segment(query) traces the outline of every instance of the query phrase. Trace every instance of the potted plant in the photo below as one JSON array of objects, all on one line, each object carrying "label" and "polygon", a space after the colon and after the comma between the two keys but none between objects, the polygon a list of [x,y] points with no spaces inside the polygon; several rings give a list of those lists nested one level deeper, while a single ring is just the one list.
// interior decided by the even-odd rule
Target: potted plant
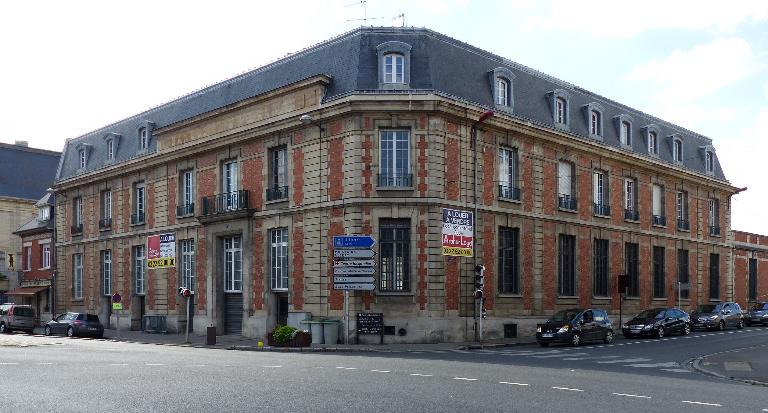
[{"label": "potted plant", "polygon": [[269,346],[286,347],[309,347],[311,344],[311,335],[309,332],[300,330],[290,326],[278,326],[271,332],[267,334],[267,341]]}]

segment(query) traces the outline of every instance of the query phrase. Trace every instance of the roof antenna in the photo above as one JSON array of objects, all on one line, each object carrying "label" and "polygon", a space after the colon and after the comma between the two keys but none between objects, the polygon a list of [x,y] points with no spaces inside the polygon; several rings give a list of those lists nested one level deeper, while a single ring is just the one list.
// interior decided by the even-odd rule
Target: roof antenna
[{"label": "roof antenna", "polygon": [[350,22],[355,21],[361,21],[363,22],[362,26],[367,26],[367,20],[372,20],[381,19],[385,17],[375,17],[367,18],[367,0],[361,0],[357,2],[345,5],[345,7],[362,6],[363,10],[363,19],[347,19],[346,21]]}]

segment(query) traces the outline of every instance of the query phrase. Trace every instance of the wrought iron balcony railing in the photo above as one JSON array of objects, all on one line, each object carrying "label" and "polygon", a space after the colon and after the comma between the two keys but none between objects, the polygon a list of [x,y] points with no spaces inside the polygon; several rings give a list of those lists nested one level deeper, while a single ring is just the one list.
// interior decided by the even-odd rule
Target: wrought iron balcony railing
[{"label": "wrought iron balcony railing", "polygon": [[652,215],[652,224],[658,226],[666,226],[666,217],[663,215]]},{"label": "wrought iron balcony railing", "polygon": [[195,203],[185,203],[187,204],[178,205],[177,208],[176,213],[177,211],[177,217],[180,217],[194,215],[195,209]]},{"label": "wrought iron balcony railing", "polygon": [[499,185],[499,197],[504,199],[511,200],[520,201],[520,189],[515,187],[504,185]]},{"label": "wrought iron balcony railing", "polygon": [[99,229],[101,230],[110,229],[112,224],[112,219],[110,218],[104,218],[99,220]]},{"label": "wrought iron balcony railing", "polygon": [[232,192],[221,194],[209,197],[205,197],[201,199],[202,209],[202,216],[208,216],[215,215],[244,210],[249,208],[249,195],[247,190],[240,190]]},{"label": "wrought iron balcony railing", "polygon": [[625,209],[624,212],[624,216],[625,220],[635,221],[639,221],[639,211],[638,211],[634,209]]},{"label": "wrought iron balcony railing", "polygon": [[82,224],[73,225],[72,224],[70,228],[71,232],[71,235],[78,235],[82,234],[83,230],[83,224],[81,223]]},{"label": "wrought iron balcony railing", "polygon": [[289,195],[288,193],[289,191],[289,186],[274,186],[266,189],[266,201],[287,200]]},{"label": "wrought iron balcony railing", "polygon": [[568,195],[560,195],[558,198],[558,207],[562,209],[575,211],[577,208],[577,199]]},{"label": "wrought iron balcony railing", "polygon": [[677,219],[677,228],[680,230],[690,230],[690,223],[688,220],[684,219]]},{"label": "wrought iron balcony railing", "polygon": [[142,224],[145,222],[145,213],[143,212],[138,212],[140,213],[131,214],[131,225],[135,225]]},{"label": "wrought iron balcony railing", "polygon": [[710,225],[709,230],[710,235],[715,236],[720,236],[720,227],[718,226],[711,226]]},{"label": "wrought iron balcony railing", "polygon": [[594,213],[597,215],[606,216],[610,216],[611,214],[611,208],[609,204],[601,203],[594,203]]},{"label": "wrought iron balcony railing", "polygon": [[378,186],[381,187],[406,187],[404,188],[412,187],[412,174],[378,174]]}]

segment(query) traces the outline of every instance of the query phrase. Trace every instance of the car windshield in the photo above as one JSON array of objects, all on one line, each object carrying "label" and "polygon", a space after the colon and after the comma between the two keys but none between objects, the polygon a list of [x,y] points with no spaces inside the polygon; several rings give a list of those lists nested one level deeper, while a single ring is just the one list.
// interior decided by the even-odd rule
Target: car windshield
[{"label": "car windshield", "polygon": [[659,319],[664,318],[665,310],[666,309],[649,309],[642,312],[636,316],[636,318],[641,319],[648,319],[652,318]]},{"label": "car windshield", "polygon": [[720,305],[704,304],[706,305],[700,305],[697,312],[702,313],[708,313],[719,312],[720,310]]},{"label": "car windshield", "polygon": [[73,320],[77,319],[78,314],[76,313],[68,313],[61,319],[64,320]]},{"label": "car windshield", "polygon": [[754,305],[752,309],[755,310],[768,310],[768,303],[758,303]]},{"label": "car windshield", "polygon": [[577,315],[581,313],[581,311],[572,309],[570,310],[563,310],[559,311],[552,316],[548,321],[551,322],[568,322],[574,319]]},{"label": "car windshield", "polygon": [[87,317],[87,321],[92,322],[99,322],[99,317],[96,315],[92,314],[88,314]]},{"label": "car windshield", "polygon": [[15,308],[14,309],[14,314],[15,316],[28,317],[33,317],[33,311],[31,308],[27,307],[17,307]]}]

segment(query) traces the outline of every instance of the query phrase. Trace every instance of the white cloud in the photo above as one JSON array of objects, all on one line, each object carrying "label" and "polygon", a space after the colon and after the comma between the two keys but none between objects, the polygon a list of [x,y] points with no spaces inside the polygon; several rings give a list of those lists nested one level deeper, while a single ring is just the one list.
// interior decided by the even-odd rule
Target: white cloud
[{"label": "white cloud", "polygon": [[689,102],[711,94],[727,86],[738,82],[762,70],[763,66],[758,60],[750,44],[742,38],[722,38],[705,45],[699,45],[687,51],[676,50],[663,60],[656,60],[635,66],[626,78],[630,80],[650,80],[660,85],[661,89],[655,97],[660,102]]},{"label": "white cloud", "polygon": [[614,0],[598,0],[586,2],[567,0],[553,0],[549,16],[531,18],[523,27],[530,29],[539,29],[548,30],[555,29],[585,32],[594,35],[615,38],[629,38],[648,31],[673,29],[692,30],[704,30],[715,33],[730,33],[742,24],[749,22],[760,22],[768,20],[768,2],[761,0],[749,0],[741,1],[737,4],[713,0],[647,0],[640,3],[634,2],[618,2]]}]

